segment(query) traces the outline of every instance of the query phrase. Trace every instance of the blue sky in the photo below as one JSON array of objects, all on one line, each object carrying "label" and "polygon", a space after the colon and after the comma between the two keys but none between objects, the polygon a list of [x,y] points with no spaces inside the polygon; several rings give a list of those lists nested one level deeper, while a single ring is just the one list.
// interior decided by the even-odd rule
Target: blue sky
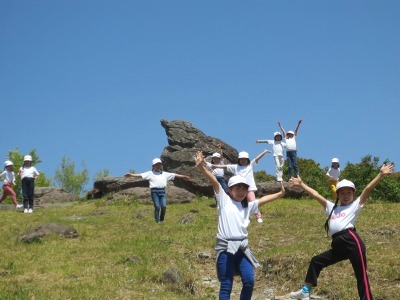
[{"label": "blue sky", "polygon": [[[3,134],[0,144],[0,153],[5,161],[8,151],[17,148],[23,154],[35,148],[43,162],[36,167],[52,178],[64,155],[74,162],[78,172],[84,162],[92,180],[97,172],[108,168],[111,176],[119,176],[131,169],[140,172],[149,170],[152,158],[160,156],[167,143],[165,132],[160,123],[160,119],[188,121],[207,135],[220,138],[240,151],[245,150],[253,157],[269,146],[254,143],[256,139],[272,138],[273,132],[278,130],[277,121],[281,121],[286,130],[293,130],[298,120],[303,118],[298,137],[298,156],[313,159],[323,167],[329,166],[332,157],[339,157],[343,168],[346,162],[358,163],[367,154],[398,162],[400,150],[399,128],[400,70],[400,1],[313,1],[221,1],[169,0],[157,1],[87,0],[59,1],[49,0],[27,1],[1,1],[0,5],[0,92]],[[274,175],[274,162],[270,154],[261,160],[258,169]]]}]

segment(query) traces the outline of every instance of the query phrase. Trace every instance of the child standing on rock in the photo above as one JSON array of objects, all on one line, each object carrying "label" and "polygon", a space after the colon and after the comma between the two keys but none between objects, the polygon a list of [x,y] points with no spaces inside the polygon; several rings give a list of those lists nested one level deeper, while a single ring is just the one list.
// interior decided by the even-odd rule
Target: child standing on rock
[{"label": "child standing on rock", "polygon": [[256,143],[267,143],[273,145],[273,156],[275,161],[276,169],[276,180],[279,182],[283,181],[283,177],[284,155],[284,150],[286,146],[286,145],[282,140],[282,134],[279,132],[275,132],[274,135],[274,140],[256,140]]},{"label": "child standing on rock", "polygon": [[166,172],[162,168],[162,161],[158,158],[152,159],[152,169],[153,170],[138,174],[125,173],[123,177],[140,177],[144,179],[149,181],[151,191],[151,195],[154,206],[154,218],[157,223],[163,222],[165,218],[166,208],[166,198],[165,189],[167,185],[167,180],[173,180],[176,178],[181,178],[185,180],[190,180],[189,176]]},{"label": "child standing on rock", "polygon": [[0,203],[5,200],[7,196],[11,196],[13,202],[16,210],[22,207],[23,205],[18,204],[15,191],[11,187],[16,185],[15,180],[15,178],[13,170],[13,162],[9,160],[8,160],[4,162],[5,170],[2,174],[1,172],[0,177],[2,181],[3,179],[3,194],[1,198],[0,199]]},{"label": "child standing on rock", "polygon": [[297,154],[297,146],[296,139],[300,125],[302,122],[302,120],[299,120],[297,125],[295,131],[290,131],[286,132],[281,123],[278,120],[278,125],[280,128],[284,137],[285,137],[286,149],[286,155],[288,163],[289,174],[289,178],[291,178],[294,174],[295,178],[299,176],[299,172]]}]

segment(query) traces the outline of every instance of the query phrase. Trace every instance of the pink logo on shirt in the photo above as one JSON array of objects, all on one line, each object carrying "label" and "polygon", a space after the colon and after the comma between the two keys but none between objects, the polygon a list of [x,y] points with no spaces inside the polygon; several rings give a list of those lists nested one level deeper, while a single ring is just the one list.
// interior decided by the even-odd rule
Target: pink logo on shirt
[{"label": "pink logo on shirt", "polygon": [[344,212],[342,212],[338,214],[332,214],[331,219],[333,220],[338,218],[342,218],[346,216],[346,213]]}]

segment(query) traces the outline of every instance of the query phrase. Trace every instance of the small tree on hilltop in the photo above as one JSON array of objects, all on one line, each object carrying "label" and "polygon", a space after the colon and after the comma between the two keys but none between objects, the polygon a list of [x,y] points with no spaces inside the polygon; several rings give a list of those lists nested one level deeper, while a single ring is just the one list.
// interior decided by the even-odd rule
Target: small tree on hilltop
[{"label": "small tree on hilltop", "polygon": [[65,155],[62,159],[61,165],[56,170],[54,179],[56,183],[66,191],[74,195],[80,196],[84,190],[84,186],[89,182],[88,170],[83,166],[83,170],[80,172],[75,172],[75,164],[68,159]]}]

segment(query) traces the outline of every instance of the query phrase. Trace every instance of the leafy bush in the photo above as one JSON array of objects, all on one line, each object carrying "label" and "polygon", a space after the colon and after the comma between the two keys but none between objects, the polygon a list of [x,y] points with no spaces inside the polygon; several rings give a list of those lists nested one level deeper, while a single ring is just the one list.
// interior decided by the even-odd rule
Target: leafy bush
[{"label": "leafy bush", "polygon": [[[357,190],[357,195],[359,195],[369,182],[378,174],[382,164],[390,162],[386,159],[381,164],[379,157],[372,157],[370,154],[361,159],[361,162],[357,164],[347,163],[342,173],[341,178],[345,178],[352,181],[355,185]],[[375,187],[371,193],[370,198],[372,200],[382,200],[390,202],[400,202],[400,173],[395,173],[395,174],[387,176]]]},{"label": "leafy bush", "polygon": [[55,182],[60,186],[66,191],[72,194],[80,196],[84,189],[85,184],[89,181],[88,171],[83,165],[83,170],[80,172],[75,172],[75,164],[69,160],[70,159],[64,156],[62,159],[61,165],[57,168],[55,175]]},{"label": "leafy bush", "polygon": [[[357,197],[366,186],[379,172],[381,165],[379,158],[368,155],[361,159],[361,163],[347,163],[345,167],[340,169],[342,170],[340,179],[347,179],[353,181],[357,189],[356,193]],[[326,169],[320,167],[320,165],[311,159],[298,158],[298,163],[300,172],[300,176],[304,182],[317,191],[323,196],[328,199],[332,198],[329,185],[329,180],[326,175]],[[400,202],[400,173],[395,173],[384,178],[373,190],[370,196],[370,200],[381,200],[389,202]],[[254,173],[256,182],[258,183],[275,180],[275,177],[263,171],[258,171]],[[287,163],[284,164],[284,181],[289,181]],[[390,163],[387,159],[382,162],[385,163]]]}]

